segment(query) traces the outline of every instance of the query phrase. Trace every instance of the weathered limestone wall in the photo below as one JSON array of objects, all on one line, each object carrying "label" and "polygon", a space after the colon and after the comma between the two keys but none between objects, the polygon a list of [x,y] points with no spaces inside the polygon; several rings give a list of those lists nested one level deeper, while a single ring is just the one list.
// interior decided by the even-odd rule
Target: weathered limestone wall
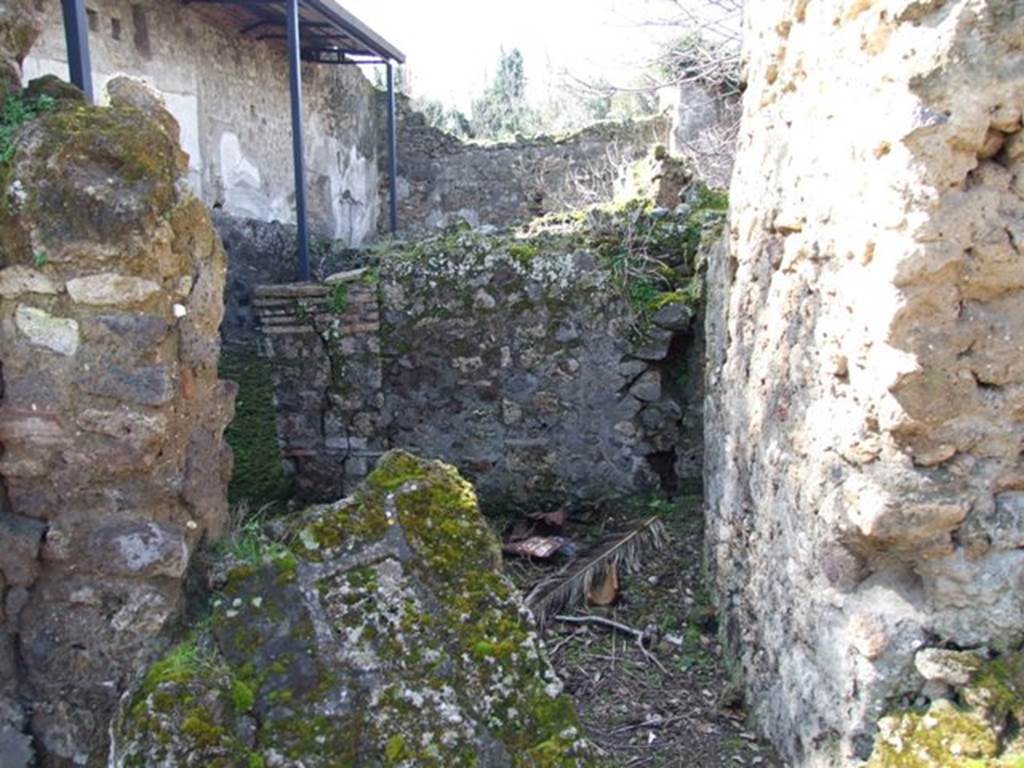
[{"label": "weathered limestone wall", "polygon": [[753,713],[793,766],[852,764],[867,756],[881,713],[942,694],[922,677],[921,649],[944,646],[1005,651],[1024,638],[1024,178],[1021,114],[1024,107],[1024,5],[1018,0],[856,0],[826,3],[774,0],[746,6],[747,88],[732,202],[731,243],[711,264],[708,322],[707,490],[710,519],[708,548],[729,647],[738,659]]},{"label": "weathered limestone wall", "polygon": [[216,379],[225,258],[205,208],[181,181],[187,160],[178,148],[175,122],[138,86],[121,83],[109,109],[63,104],[21,130],[12,162],[3,168],[0,204],[0,690],[0,766],[106,766],[109,717],[131,675],[157,651],[160,632],[179,614],[184,575],[199,542],[219,536],[227,522],[226,486],[232,462],[220,438],[232,412],[233,386]]},{"label": "weathered limestone wall", "polygon": [[[216,28],[182,3],[159,0],[90,0],[90,39],[97,93],[111,77],[126,74],[143,79],[161,93],[181,128],[183,146],[190,158],[188,177],[193,190],[207,205],[237,217],[294,223],[294,188],[287,64],[283,53],[269,44]],[[377,130],[375,90],[356,67],[305,65],[303,71],[304,82],[307,179],[311,225],[317,233],[357,246],[376,233],[378,209]],[[39,0],[45,19],[44,33],[25,61],[25,80],[48,74],[68,77],[60,0]]]},{"label": "weathered limestone wall", "polygon": [[[629,166],[646,156],[654,146],[669,144],[670,118],[663,116],[635,122],[598,124],[573,135],[559,138],[543,137],[493,145],[466,143],[426,124],[423,115],[410,109],[405,99],[399,102],[398,137],[399,152],[398,183],[398,224],[403,233],[433,232],[462,220],[474,225],[509,226],[549,213],[569,211],[614,199],[616,184]],[[386,185],[380,195],[382,211],[377,220],[382,233],[388,225]],[[383,165],[387,157],[383,142],[378,153]],[[387,184],[387,175],[382,164],[381,183]]]}]

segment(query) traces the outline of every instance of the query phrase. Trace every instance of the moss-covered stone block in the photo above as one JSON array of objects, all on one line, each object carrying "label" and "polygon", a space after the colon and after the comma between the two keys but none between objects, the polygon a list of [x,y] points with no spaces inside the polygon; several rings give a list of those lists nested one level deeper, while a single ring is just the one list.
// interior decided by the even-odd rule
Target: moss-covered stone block
[{"label": "moss-covered stone block", "polygon": [[[98,267],[131,272],[138,249],[90,250],[83,244],[151,240],[167,222],[177,201],[176,183],[179,177],[181,150],[160,119],[134,107],[115,106],[99,109],[69,100],[57,100],[45,92],[40,97],[48,108],[40,109],[40,100],[22,102],[34,118],[20,127],[1,172],[4,194],[0,204],[0,236],[5,244],[6,263],[32,263],[37,254],[45,254],[50,261],[79,260],[82,269]],[[118,205],[111,201],[112,187],[98,185],[97,180],[117,179]],[[51,215],[57,209],[62,216]]]},{"label": "moss-covered stone block", "polygon": [[473,488],[451,467],[398,452],[387,454],[353,498],[308,510],[291,526],[286,549],[269,549],[260,561],[231,567],[208,626],[156,664],[126,703],[115,732],[115,765],[270,765],[273,759],[306,766],[533,766],[540,768],[594,765],[571,703],[553,671],[515,589],[502,574],[499,544],[479,512]]},{"label": "moss-covered stone block", "polygon": [[958,708],[948,700],[935,701],[925,712],[909,712],[887,718],[881,725],[880,743],[869,765],[873,768],[927,768],[954,764],[958,761],[972,760],[990,760],[998,754],[998,739],[994,731],[985,720],[976,713]]},{"label": "moss-covered stone block", "polygon": [[1020,732],[1021,716],[1024,711],[1024,653],[1016,651],[986,661],[978,658],[969,682],[957,689],[956,700],[937,699],[925,709],[904,711],[883,718],[879,725],[879,734],[867,768],[942,768],[946,766],[962,766],[966,768],[1021,768],[1024,764],[1024,739]]}]

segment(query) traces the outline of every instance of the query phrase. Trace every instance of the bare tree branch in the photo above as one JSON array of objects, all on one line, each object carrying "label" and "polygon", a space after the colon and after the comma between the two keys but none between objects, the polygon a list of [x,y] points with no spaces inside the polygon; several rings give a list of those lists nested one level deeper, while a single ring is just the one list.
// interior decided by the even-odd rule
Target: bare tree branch
[{"label": "bare tree branch", "polygon": [[740,47],[743,0],[650,0],[643,5],[646,18],[633,21],[636,26],[651,29],[651,34],[664,35],[666,30],[675,32],[674,39],[666,43],[658,55],[648,60],[640,77],[631,84],[596,82],[569,74],[565,78],[568,88],[583,94],[609,96],[616,94],[652,94],[674,89],[678,94],[677,129],[673,136],[672,151],[690,159],[697,176],[713,186],[722,187],[728,184],[739,120],[740,70]]}]

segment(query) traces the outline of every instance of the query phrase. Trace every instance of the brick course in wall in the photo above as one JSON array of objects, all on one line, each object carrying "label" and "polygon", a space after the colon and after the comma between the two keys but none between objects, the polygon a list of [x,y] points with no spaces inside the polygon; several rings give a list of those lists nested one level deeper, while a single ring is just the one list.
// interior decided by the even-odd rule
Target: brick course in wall
[{"label": "brick course in wall", "polygon": [[279,440],[301,496],[329,501],[350,491],[384,449],[404,448],[455,463],[473,480],[487,508],[598,501],[631,493],[671,490],[699,478],[702,463],[700,426],[702,337],[688,308],[674,305],[659,313],[645,335],[634,334],[630,308],[611,285],[608,272],[587,253],[541,256],[530,266],[499,254],[479,262],[472,256],[418,264],[395,259],[377,269],[354,271],[333,279],[335,283],[259,287],[256,304],[265,334],[264,351],[272,361],[277,395]]},{"label": "brick course in wall", "polygon": [[278,430],[286,463],[294,471],[297,492],[304,497],[334,499],[365,476],[385,448],[380,422],[384,403],[380,351],[380,317],[376,286],[362,282],[362,270],[335,279],[332,284],[299,284],[258,287],[255,304],[264,334],[263,351],[272,361],[278,411]]}]

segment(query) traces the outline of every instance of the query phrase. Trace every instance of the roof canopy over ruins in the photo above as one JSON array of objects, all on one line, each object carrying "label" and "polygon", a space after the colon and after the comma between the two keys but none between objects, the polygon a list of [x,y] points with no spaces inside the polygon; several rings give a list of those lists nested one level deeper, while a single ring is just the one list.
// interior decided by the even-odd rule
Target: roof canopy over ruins
[{"label": "roof canopy over ruins", "polygon": [[[394,66],[405,62],[404,54],[333,0],[180,0],[213,23],[264,44],[279,45],[287,56],[291,99],[293,153],[294,159],[296,220],[298,227],[298,280],[310,280],[310,242],[306,195],[301,62],[342,65],[363,64],[382,64],[386,66],[389,169],[389,221],[391,233],[397,231],[397,145],[395,79]],[[66,34],[70,80],[85,93],[89,102],[94,99],[85,0],[61,0]]]},{"label": "roof canopy over ruins", "polygon": [[[333,0],[303,0],[299,4],[301,53],[304,60],[322,63],[380,63],[388,61],[404,63],[406,57],[399,49]],[[259,41],[277,42],[284,50],[287,46],[287,3],[277,0],[182,0],[213,24]]]}]

